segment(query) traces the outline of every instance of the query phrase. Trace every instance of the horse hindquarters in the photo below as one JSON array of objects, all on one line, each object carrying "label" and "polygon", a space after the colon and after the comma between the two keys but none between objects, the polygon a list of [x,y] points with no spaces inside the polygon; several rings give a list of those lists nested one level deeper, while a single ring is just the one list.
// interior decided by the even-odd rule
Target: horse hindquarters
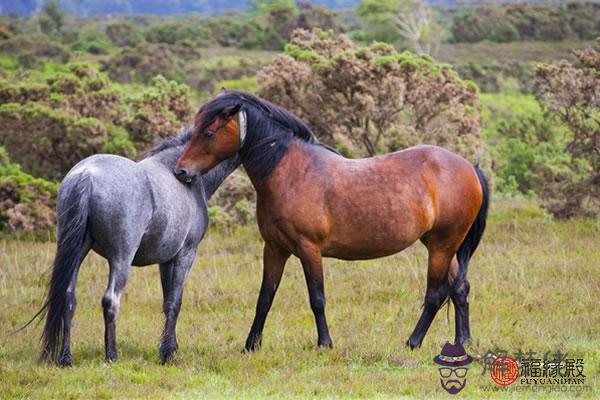
[{"label": "horse hindquarters", "polygon": [[457,218],[465,213],[453,213],[451,205],[446,203],[445,208],[450,216],[444,223],[426,234],[421,239],[428,249],[429,257],[427,288],[424,306],[421,317],[407,343],[412,348],[419,347],[427,331],[437,312],[446,299],[450,297],[456,309],[456,342],[465,343],[470,337],[468,317],[468,302],[469,284],[466,277],[468,263],[479,242],[485,228],[489,195],[486,179],[479,167],[475,165],[474,176],[479,179],[469,184],[471,194],[470,201],[466,201],[456,207],[470,209],[470,218]]},{"label": "horse hindquarters", "polygon": [[57,207],[58,222],[57,235],[57,250],[53,266],[51,279],[46,301],[41,310],[47,309],[46,321],[42,337],[42,347],[41,358],[50,362],[54,362],[62,366],[68,366],[72,364],[72,359],[70,349],[70,335],[71,323],[76,305],[75,290],[77,274],[81,263],[87,254],[91,246],[91,240],[87,232],[91,178],[89,174],[77,174],[69,178],[65,178],[60,190]]}]

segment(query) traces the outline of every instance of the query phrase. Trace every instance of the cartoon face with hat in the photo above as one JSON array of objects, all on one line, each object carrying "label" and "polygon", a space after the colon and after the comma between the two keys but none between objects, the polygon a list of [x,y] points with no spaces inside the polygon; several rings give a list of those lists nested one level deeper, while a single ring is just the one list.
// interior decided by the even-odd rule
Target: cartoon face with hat
[{"label": "cartoon face with hat", "polygon": [[432,360],[439,365],[440,381],[442,388],[446,390],[449,393],[454,395],[461,391],[466,385],[466,377],[468,370],[466,366],[473,361],[472,357],[467,354],[462,344],[459,343],[454,345],[447,342],[443,347],[440,354]]}]

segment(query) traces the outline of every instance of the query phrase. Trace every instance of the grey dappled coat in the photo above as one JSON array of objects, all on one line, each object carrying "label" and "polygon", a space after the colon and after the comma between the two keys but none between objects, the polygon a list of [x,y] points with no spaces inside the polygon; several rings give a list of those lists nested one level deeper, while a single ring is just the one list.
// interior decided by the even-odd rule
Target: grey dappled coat
[{"label": "grey dappled coat", "polygon": [[187,131],[175,139],[168,139],[155,148],[149,157],[137,162],[115,155],[95,155],[81,161],[66,175],[59,189],[57,205],[58,222],[57,233],[57,249],[48,296],[42,311],[47,310],[43,341],[42,357],[60,365],[71,365],[70,337],[71,321],[76,306],[75,293],[76,280],[80,264],[91,248],[107,259],[110,267],[108,286],[102,299],[105,323],[105,340],[106,360],[113,361],[117,359],[115,325],[120,299],[126,284],[131,265],[142,266],[159,263],[164,300],[163,310],[166,317],[165,329],[161,340],[160,355],[163,362],[171,358],[177,348],[175,326],[181,303],[184,283],[195,257],[197,247],[204,235],[208,224],[207,201],[226,177],[241,163],[238,157],[225,161],[205,175],[188,184],[178,182],[173,173],[176,161],[190,137],[191,132]]}]

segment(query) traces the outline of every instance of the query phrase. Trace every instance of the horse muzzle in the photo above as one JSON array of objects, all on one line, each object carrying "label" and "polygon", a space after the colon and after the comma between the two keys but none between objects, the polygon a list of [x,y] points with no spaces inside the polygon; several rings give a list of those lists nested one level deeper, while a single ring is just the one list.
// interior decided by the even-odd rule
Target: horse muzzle
[{"label": "horse muzzle", "polygon": [[191,173],[188,169],[184,168],[178,168],[176,167],[173,171],[174,174],[177,179],[182,182],[187,184],[191,184],[194,180],[195,179],[197,174],[193,173]]}]

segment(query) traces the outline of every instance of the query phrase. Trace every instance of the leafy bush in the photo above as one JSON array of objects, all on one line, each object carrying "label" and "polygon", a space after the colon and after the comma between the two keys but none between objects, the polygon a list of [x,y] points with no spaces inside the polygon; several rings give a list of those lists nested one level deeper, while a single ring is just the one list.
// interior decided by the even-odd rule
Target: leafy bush
[{"label": "leafy bush", "polygon": [[127,120],[125,126],[131,138],[139,149],[148,147],[158,139],[174,135],[190,122],[192,111],[189,86],[170,81],[159,75],[153,79],[149,88],[139,96],[130,99],[131,115]]},{"label": "leafy bush", "polygon": [[107,25],[106,30],[106,34],[116,47],[133,47],[143,40],[141,35],[134,26],[126,22],[117,22]]},{"label": "leafy bush", "polygon": [[238,170],[225,180],[210,200],[209,215],[212,224],[216,226],[220,229],[229,230],[232,226],[246,224],[254,218],[256,207],[256,193],[249,179],[246,174]]},{"label": "leafy bush", "polygon": [[175,44],[179,42],[187,40],[194,41],[200,38],[207,36],[207,31],[203,28],[201,23],[191,24],[183,24],[179,21],[171,21],[153,26],[145,33],[145,37],[148,42],[155,43]]},{"label": "leafy bush", "polygon": [[595,47],[574,52],[579,62],[576,66],[563,59],[558,65],[539,65],[536,71],[536,94],[544,106],[546,111],[561,121],[571,132],[565,150],[572,160],[572,168],[574,176],[565,177],[558,175],[543,188],[546,205],[553,214],[560,217],[569,217],[582,214],[600,215],[600,62],[600,37]]},{"label": "leafy bush", "polygon": [[57,184],[40,179],[23,172],[18,165],[11,162],[5,149],[0,146],[0,232],[18,233],[35,233],[52,229],[55,223],[55,202],[57,191]]},{"label": "leafy bush", "polygon": [[190,63],[200,58],[200,52],[187,42],[181,42],[173,45],[161,43],[157,44],[140,43],[134,48],[124,48],[102,63],[102,70],[106,72],[110,78],[122,83],[131,83],[136,82],[148,84],[154,77],[160,74],[169,79],[185,82],[186,76],[191,75]]},{"label": "leafy bush", "polygon": [[127,94],[89,63],[68,64],[68,72],[51,73],[42,83],[27,81],[15,84],[0,80],[0,138],[11,158],[29,173],[49,179],[59,179],[80,159],[99,152],[109,152],[134,157],[137,152],[148,148],[160,137],[176,134],[186,124],[192,112],[189,87],[157,76],[148,88],[136,94]]},{"label": "leafy bush", "polygon": [[478,89],[474,84],[461,80],[450,66],[436,63],[426,56],[417,56],[409,52],[397,53],[391,46],[379,43],[366,47],[357,47],[344,35],[336,36],[327,32],[296,30],[284,53],[258,73],[259,95],[285,107],[306,121],[321,139],[350,155],[370,155],[399,149],[417,143],[437,144],[454,150],[473,159],[479,143]]},{"label": "leafy bush", "polygon": [[0,105],[0,138],[13,159],[23,166],[25,170],[36,176],[40,176],[49,179],[58,179],[81,159],[101,151],[105,130],[98,120],[93,118],[77,119],[43,105],[34,103],[28,103],[24,105],[13,103]]},{"label": "leafy bush", "polygon": [[10,37],[9,39],[0,41],[0,53],[9,55],[19,60],[20,64],[30,68],[38,65],[48,60],[54,60],[63,63],[68,61],[70,57],[68,52],[63,45],[56,41],[49,38],[45,35],[31,34],[21,34]]},{"label": "leafy bush", "polygon": [[574,174],[571,168],[572,159],[565,151],[569,130],[545,112],[533,96],[514,94],[498,94],[482,96],[484,125],[483,133],[487,144],[486,148],[492,163],[495,191],[509,195],[521,194],[526,195],[541,195],[547,181],[558,175],[567,178],[572,178]]}]

